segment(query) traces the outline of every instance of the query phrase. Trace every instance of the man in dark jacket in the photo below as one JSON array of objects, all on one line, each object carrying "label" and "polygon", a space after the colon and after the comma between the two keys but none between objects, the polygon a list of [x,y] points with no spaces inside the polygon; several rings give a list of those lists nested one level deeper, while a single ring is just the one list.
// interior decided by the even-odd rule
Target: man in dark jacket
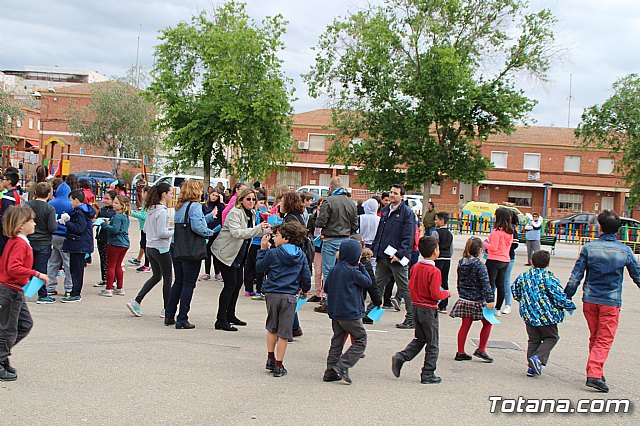
[{"label": "man in dark jacket", "polygon": [[66,224],[67,234],[66,239],[63,245],[63,251],[70,254],[70,270],[72,278],[73,286],[72,292],[60,300],[64,303],[75,302],[81,302],[81,291],[83,286],[85,261],[85,255],[93,252],[94,248],[93,239],[93,224],[92,220],[96,213],[94,208],[84,203],[85,197],[82,190],[75,190],[70,193],[69,198],[74,210],[70,215],[63,214],[58,222]]},{"label": "man in dark jacket", "polygon": [[[398,287],[398,292],[402,294],[407,312],[403,323],[395,325],[400,329],[413,329],[413,312],[408,289],[408,267],[412,252],[416,223],[416,218],[410,207],[402,201],[406,190],[400,185],[392,185],[390,192],[390,204],[384,207],[372,249],[377,261],[376,270],[376,284],[382,294],[387,283],[393,277]],[[391,303],[400,304],[395,298]]]},{"label": "man in dark jacket", "polygon": [[[324,289],[328,296],[327,300],[329,316],[332,320],[333,335],[327,361],[327,369],[324,375],[323,381],[336,381],[340,379],[349,384],[352,382],[347,371],[354,366],[365,351],[367,335],[362,320],[364,313],[364,307],[363,290],[371,286],[373,282],[360,261],[362,250],[361,242],[351,239],[347,239],[342,242],[339,248],[339,261],[330,272],[325,282]],[[343,355],[342,351],[347,333],[353,338],[353,343]]]},{"label": "man in dark jacket", "polygon": [[335,255],[344,239],[355,233],[358,228],[358,222],[357,209],[355,204],[349,197],[349,195],[345,188],[342,188],[342,183],[340,177],[333,177],[330,182],[330,196],[322,203],[318,217],[315,226],[322,229],[321,234],[322,242],[322,268],[323,280],[326,280],[330,269],[335,265],[336,259]]}]

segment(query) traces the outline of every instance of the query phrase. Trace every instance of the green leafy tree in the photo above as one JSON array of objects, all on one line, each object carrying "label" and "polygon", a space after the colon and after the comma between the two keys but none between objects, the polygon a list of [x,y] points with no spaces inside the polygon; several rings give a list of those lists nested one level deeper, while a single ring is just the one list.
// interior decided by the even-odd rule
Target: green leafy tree
[{"label": "green leafy tree", "polygon": [[409,188],[422,188],[428,197],[431,183],[440,183],[445,179],[473,183],[483,180],[491,162],[481,154],[481,141],[495,133],[511,133],[518,122],[524,121],[535,103],[516,88],[516,79],[524,73],[544,80],[553,51],[551,26],[556,22],[548,9],[528,14],[526,1],[511,0],[386,0],[382,5],[369,7],[342,20],[336,19],[320,38],[315,64],[305,77],[312,97],[327,96],[334,111],[332,124],[339,132],[329,152],[330,162],[363,166],[358,179],[372,189],[387,189],[392,182],[405,182]]},{"label": "green leafy tree", "polygon": [[14,130],[17,120],[23,120],[24,115],[20,109],[14,101],[9,93],[0,88],[0,142],[3,144],[10,144],[11,142],[10,136]]},{"label": "green leafy tree", "polygon": [[203,12],[193,17],[190,23],[182,22],[174,27],[165,29],[159,37],[161,42],[155,49],[156,64],[152,72],[153,80],[147,91],[162,111],[155,124],[166,136],[166,146],[178,151],[173,159],[173,168],[181,171],[202,161],[204,165],[205,181],[222,170],[237,177],[263,177],[275,167],[291,158],[292,147],[290,114],[292,114],[290,80],[284,77],[281,60],[276,54],[285,47],[281,40],[286,23],[280,15],[265,18],[260,26],[247,15],[244,4],[231,1],[218,7],[210,14]]},{"label": "green leafy tree", "polygon": [[585,109],[582,115],[582,121],[575,130],[575,134],[581,141],[584,147],[595,147],[609,150],[609,154],[616,159],[615,169],[623,175],[630,188],[629,204],[636,205],[640,200],[640,76],[636,74],[630,74],[617,80],[613,85],[614,94],[601,105],[595,105]]},{"label": "green leafy tree", "polygon": [[[151,124],[156,114],[154,105],[142,96],[142,92],[131,84],[133,75],[130,71],[128,76],[119,80],[114,80],[92,84],[91,102],[85,107],[72,106],[68,112],[70,130],[79,135],[75,138],[80,143],[101,148],[110,156],[115,157],[142,158],[146,154],[151,162],[158,140],[157,133]],[[111,164],[113,173],[120,178],[122,159],[112,159]]]}]

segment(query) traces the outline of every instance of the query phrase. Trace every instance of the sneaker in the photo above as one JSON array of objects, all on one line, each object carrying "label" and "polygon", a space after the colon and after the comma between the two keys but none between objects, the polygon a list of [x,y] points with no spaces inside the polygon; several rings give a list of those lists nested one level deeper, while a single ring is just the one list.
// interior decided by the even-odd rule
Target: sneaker
[{"label": "sneaker", "polygon": [[77,303],[82,302],[82,300],[80,296],[72,296],[69,294],[68,294],[60,300],[62,303]]},{"label": "sneaker", "polygon": [[442,381],[441,377],[434,375],[436,374],[431,374],[431,375],[424,377],[421,380],[421,384],[437,384],[442,382]]},{"label": "sneaker", "polygon": [[535,373],[538,376],[542,374],[542,364],[537,355],[534,355],[529,358],[530,363],[530,367]]},{"label": "sneaker", "polygon": [[391,298],[391,303],[393,307],[396,311],[401,311],[400,302],[397,298],[393,297],[395,298]]},{"label": "sneaker", "polygon": [[17,375],[14,373],[12,373],[4,368],[4,367],[0,365],[0,381],[13,381],[17,380]]},{"label": "sneaker", "polygon": [[396,328],[401,329],[414,329],[414,325],[413,321],[409,321],[405,320],[403,323],[397,324],[396,323]]},{"label": "sneaker", "polygon": [[106,286],[106,282],[105,281],[101,281],[94,284],[94,287],[97,287]]},{"label": "sneaker", "polygon": [[321,313],[328,313],[328,309],[326,304],[322,304],[314,308],[314,312]]},{"label": "sneaker", "polygon": [[134,316],[139,317],[143,316],[142,315],[141,308],[138,302],[134,300],[132,300],[128,302],[127,301],[126,305]]},{"label": "sneaker", "polygon": [[439,308],[438,311],[440,314],[445,315],[447,314],[447,309],[445,308]]},{"label": "sneaker", "polygon": [[222,283],[223,279],[222,277],[221,274],[216,274],[214,278],[214,280],[219,281],[221,281]]},{"label": "sneaker", "polygon": [[116,295],[124,296],[125,294],[125,292],[123,288],[117,289],[119,288],[117,288],[113,290],[113,294]]},{"label": "sneaker", "polygon": [[100,296],[108,297],[112,297],[113,295],[113,290],[102,289],[98,294]]},{"label": "sneaker", "polygon": [[348,373],[348,369],[336,365],[332,367],[335,373],[347,384],[352,384],[352,381]]},{"label": "sneaker", "polygon": [[266,362],[265,369],[271,372],[275,369],[276,365],[276,363],[275,359],[270,359],[268,358]]},{"label": "sneaker", "polygon": [[198,277],[198,281],[207,281],[211,279],[211,276],[212,275],[204,273],[206,274],[201,274],[199,278]]},{"label": "sneaker", "polygon": [[501,311],[500,311],[496,309],[494,313],[495,318],[496,317],[500,317],[501,315]]},{"label": "sneaker", "polygon": [[389,305],[382,305],[382,309],[387,310],[395,309],[392,307],[394,306]]},{"label": "sneaker", "polygon": [[54,298],[50,296],[45,296],[47,297],[42,297],[38,298],[36,303],[39,304],[51,304],[55,303],[55,298]]},{"label": "sneaker", "polygon": [[511,313],[512,311],[512,309],[510,305],[505,305],[501,311],[501,314],[507,315]]},{"label": "sneaker", "polygon": [[162,309],[160,315],[161,318],[165,318],[166,317],[165,313],[165,309]]},{"label": "sneaker", "polygon": [[256,293],[255,295],[251,297],[251,300],[259,300],[264,301],[265,299],[265,298],[264,294],[260,293]]},{"label": "sneaker", "polygon": [[281,377],[287,374],[287,371],[284,366],[280,367],[275,366],[272,372],[274,378],[275,377]]},{"label": "sneaker", "polygon": [[139,266],[140,266],[141,262],[138,260],[134,258],[130,259],[129,258],[128,262],[134,265]]},{"label": "sneaker", "polygon": [[586,381],[586,386],[589,387],[593,388],[601,392],[605,393],[609,392],[609,388],[607,384],[600,378],[598,378],[588,377]]},{"label": "sneaker", "polygon": [[245,292],[244,295],[246,297],[251,297],[255,294],[251,292]]},{"label": "sneaker", "polygon": [[535,377],[537,375],[533,369],[532,368],[528,368],[527,371],[526,375],[529,377]]},{"label": "sneaker", "polygon": [[313,296],[309,298],[308,302],[315,303],[317,303],[321,301],[321,298],[319,296],[315,295],[313,295]]},{"label": "sneaker", "polygon": [[151,268],[146,266],[141,266],[138,268],[136,268],[136,272],[150,272],[151,270]]}]

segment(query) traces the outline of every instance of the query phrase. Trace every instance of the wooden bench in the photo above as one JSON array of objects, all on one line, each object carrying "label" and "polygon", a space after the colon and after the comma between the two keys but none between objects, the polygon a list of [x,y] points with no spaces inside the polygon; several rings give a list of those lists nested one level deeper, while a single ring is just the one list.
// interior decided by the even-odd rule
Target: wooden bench
[{"label": "wooden bench", "polygon": [[[555,255],[555,247],[558,239],[556,235],[541,235],[540,242],[541,246],[550,246],[551,248],[551,253]],[[526,244],[526,237],[525,233],[520,233],[522,234],[518,234],[518,241],[523,244]]]}]

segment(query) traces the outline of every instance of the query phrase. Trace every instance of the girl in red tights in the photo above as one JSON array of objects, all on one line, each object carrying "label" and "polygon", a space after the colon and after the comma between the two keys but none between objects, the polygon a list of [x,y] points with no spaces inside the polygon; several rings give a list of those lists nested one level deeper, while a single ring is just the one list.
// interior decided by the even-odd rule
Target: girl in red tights
[{"label": "girl in red tights", "polygon": [[485,304],[489,310],[495,308],[494,295],[491,286],[486,266],[480,261],[479,257],[482,253],[483,249],[482,241],[476,237],[471,237],[466,243],[462,259],[458,262],[457,277],[457,286],[459,298],[450,312],[450,317],[462,317],[462,323],[458,333],[458,349],[455,357],[455,361],[467,361],[473,358],[465,352],[465,343],[473,321],[482,320],[482,326],[479,345],[473,355],[487,362],[492,362],[493,358],[486,353],[486,347],[492,326],[483,316],[482,311]]}]

